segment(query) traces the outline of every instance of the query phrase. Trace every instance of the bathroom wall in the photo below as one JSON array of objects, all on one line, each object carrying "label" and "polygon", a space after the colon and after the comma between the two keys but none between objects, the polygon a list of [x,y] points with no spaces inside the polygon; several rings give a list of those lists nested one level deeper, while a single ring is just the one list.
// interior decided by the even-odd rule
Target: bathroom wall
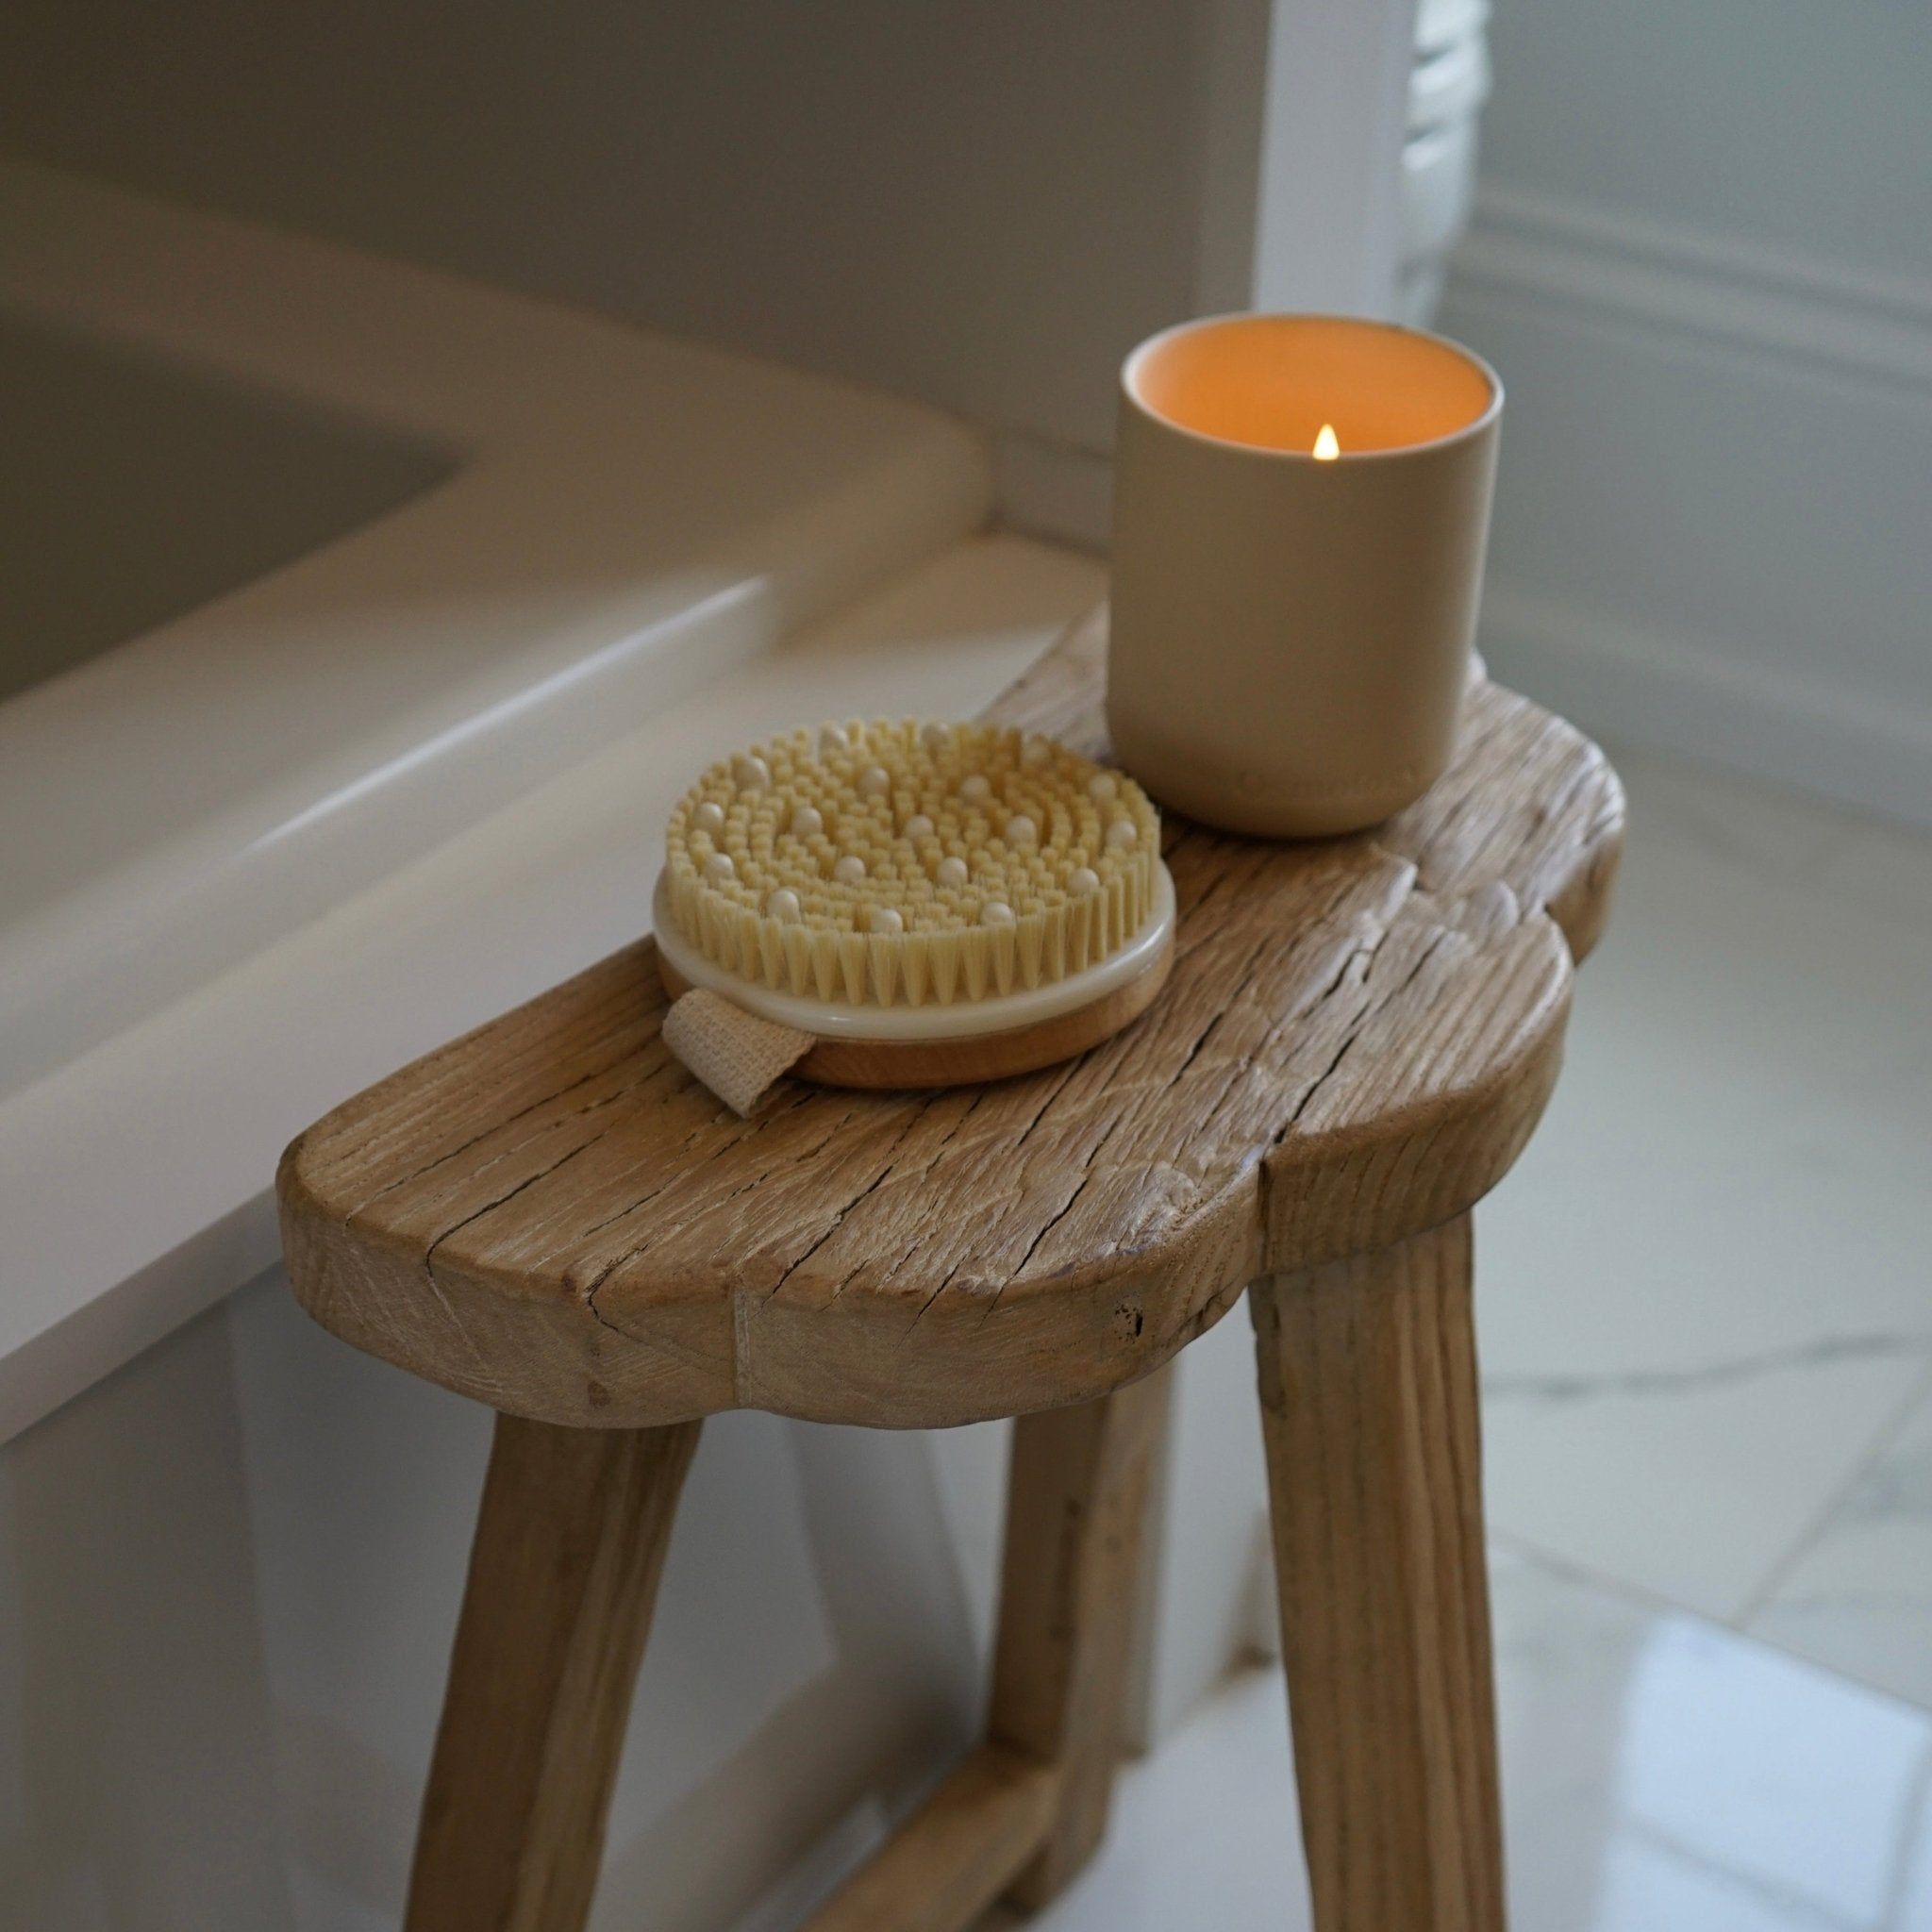
[{"label": "bathroom wall", "polygon": [[[89,31],[90,6],[47,8],[40,30],[65,40],[27,65],[71,75],[86,106],[74,119],[45,102],[23,140],[58,146],[67,158],[136,172],[171,191],[667,326],[931,395],[975,416],[1023,416],[1051,429],[1078,424],[1091,405],[1080,351],[1102,315],[1127,333],[1163,321],[1191,275],[1191,113],[1186,76],[1197,62],[1188,8],[1161,0],[1038,8],[738,0],[708,7],[387,7],[368,1],[274,16],[219,0],[194,0],[207,29],[187,42],[176,9],[125,8],[126,37]],[[1060,252],[1075,231],[1083,240],[1078,281],[1064,275]],[[266,125],[264,99],[288,110],[278,129]],[[1083,218],[1104,200],[1114,214],[1099,227]],[[155,54],[172,54],[162,90]]]},{"label": "bathroom wall", "polygon": [[1046,8],[1013,0],[734,0],[627,8],[568,0],[537,10],[507,0],[266,9],[235,0],[14,0],[0,82],[0,149],[923,396],[992,429],[1006,507],[1031,527],[1104,532],[1115,367],[1136,340],[1191,313],[1265,302],[1386,307],[1394,276],[1396,140],[1416,0],[1067,0]]},{"label": "bathroom wall", "polygon": [[501,0],[397,8],[371,0],[293,10],[199,0],[155,9],[133,0],[19,0],[0,101],[5,141],[28,155],[927,396],[974,417],[1072,439],[1093,428],[1109,408],[1112,350],[1186,311],[1196,271],[1205,12],[1176,0],[1075,0],[1064,6],[723,0],[717,5],[611,7],[577,0],[536,10]]},{"label": "bathroom wall", "polygon": [[1509,388],[1485,625],[1491,665],[1613,737],[1704,758],[1932,824],[1932,10],[1898,0],[1721,0],[1691,9],[1650,0],[1597,8],[1498,0],[1478,216],[1452,275],[1442,325],[1486,351]]}]

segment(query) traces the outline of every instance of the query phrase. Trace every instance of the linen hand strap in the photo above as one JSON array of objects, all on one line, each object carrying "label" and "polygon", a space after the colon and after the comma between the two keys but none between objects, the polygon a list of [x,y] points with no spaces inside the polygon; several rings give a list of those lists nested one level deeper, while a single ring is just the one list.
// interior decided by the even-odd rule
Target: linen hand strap
[{"label": "linen hand strap", "polygon": [[688,1071],[741,1117],[749,1117],[774,1083],[798,1062],[816,1041],[815,1035],[755,1016],[714,991],[694,988],[681,995],[670,1008],[660,1032],[665,1044]]}]

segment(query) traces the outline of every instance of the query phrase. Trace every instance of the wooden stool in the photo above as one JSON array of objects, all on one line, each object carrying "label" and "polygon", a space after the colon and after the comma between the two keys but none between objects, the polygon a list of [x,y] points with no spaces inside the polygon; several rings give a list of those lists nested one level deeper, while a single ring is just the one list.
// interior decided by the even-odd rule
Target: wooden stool
[{"label": "wooden stool", "polygon": [[[587,1915],[626,1712],[678,1492],[704,1415],[739,1407],[876,1427],[929,1427],[1015,1415],[1002,1608],[986,1740],[817,1921],[819,1932],[964,1927],[998,1898],[1032,1907],[1061,1890],[1101,1839],[1115,1765],[1140,1533],[1164,1420],[1165,1363],[1250,1291],[1303,1826],[1319,1932],[1495,1932],[1504,1912],[1471,1296],[1469,1210],[1524,1146],[1556,1079],[1574,958],[1597,937],[1621,841],[1621,789],[1594,746],[1519,696],[1473,689],[1458,763],[1424,801],[1372,835],[1312,845],[1269,845],[1169,825],[1181,923],[1172,983],[1138,1024],[1077,1061],[993,1087],[885,1096],[792,1087],[748,1123],[731,1116],[668,1058],[658,1036],[665,1004],[648,941],[631,947],[349,1101],[291,1145],[279,1174],[288,1267],[307,1310],[350,1343],[500,1410],[408,1895],[410,1932],[575,1932]],[[1049,653],[991,713],[1105,757],[1097,621]]]}]

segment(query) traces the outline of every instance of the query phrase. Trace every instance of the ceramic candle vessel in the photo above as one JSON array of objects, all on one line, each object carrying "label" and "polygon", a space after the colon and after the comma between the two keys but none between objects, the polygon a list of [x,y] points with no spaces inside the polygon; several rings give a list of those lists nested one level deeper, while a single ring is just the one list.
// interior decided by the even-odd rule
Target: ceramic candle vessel
[{"label": "ceramic candle vessel", "polygon": [[1449,763],[1468,673],[1493,480],[1502,386],[1484,361],[1447,340],[1389,325],[1334,317],[1241,315],[1190,323],[1150,339],[1124,364],[1120,402],[1108,711],[1116,758],[1158,798],[1189,815],[1242,834],[1307,837],[1344,833],[1376,824],[1423,793]]}]

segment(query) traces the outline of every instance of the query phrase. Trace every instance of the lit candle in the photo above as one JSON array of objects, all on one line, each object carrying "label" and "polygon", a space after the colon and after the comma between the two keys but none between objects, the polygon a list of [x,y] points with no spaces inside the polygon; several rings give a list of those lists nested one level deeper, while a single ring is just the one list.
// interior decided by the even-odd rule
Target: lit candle
[{"label": "lit candle", "polygon": [[1123,368],[1117,461],[1108,713],[1116,758],[1159,797],[1190,815],[1240,831],[1271,836],[1317,836],[1372,825],[1420,795],[1448,764],[1467,676],[1493,475],[1502,387],[1481,359],[1441,338],[1383,324],[1339,318],[1244,315],[1188,324],[1151,339]]}]

